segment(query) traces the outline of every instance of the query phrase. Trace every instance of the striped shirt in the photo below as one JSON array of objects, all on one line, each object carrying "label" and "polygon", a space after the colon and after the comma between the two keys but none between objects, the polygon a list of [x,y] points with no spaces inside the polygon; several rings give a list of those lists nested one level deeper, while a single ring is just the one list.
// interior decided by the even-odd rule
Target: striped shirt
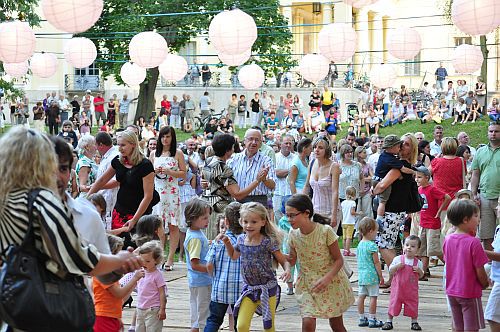
[{"label": "striped shirt", "polygon": [[[212,281],[211,301],[226,304],[235,304],[239,297],[241,292],[242,281],[240,267],[240,258],[233,260],[228,256],[225,246],[221,241],[217,242],[213,241],[206,256],[206,261],[214,266],[214,273]],[[229,229],[225,234],[230,240],[231,244],[235,247],[237,238]]]},{"label": "striped shirt", "polygon": [[[92,245],[84,246],[73,224],[73,219],[58,197],[48,190],[42,189],[34,202],[34,231],[36,248],[50,258],[47,262],[47,269],[54,273],[64,271],[79,275],[89,273],[98,262],[100,256],[96,248]],[[12,244],[21,244],[28,229],[28,190],[20,189],[9,193],[4,201],[0,203],[0,241],[1,259],[5,261],[7,248]],[[41,237],[41,223],[46,231],[46,236]]]},{"label": "striped shirt", "polygon": [[[257,179],[258,174],[261,169],[269,166],[269,170],[267,178],[273,180],[276,184],[276,178],[274,165],[270,157],[264,155],[258,151],[252,158],[248,158],[246,154],[246,149],[242,152],[232,156],[234,157],[227,161],[227,165],[232,168],[234,176],[238,184],[241,189],[247,188],[253,181]],[[261,195],[268,195],[273,191],[266,187],[264,183],[260,183],[255,190],[253,190],[248,196]]]}]

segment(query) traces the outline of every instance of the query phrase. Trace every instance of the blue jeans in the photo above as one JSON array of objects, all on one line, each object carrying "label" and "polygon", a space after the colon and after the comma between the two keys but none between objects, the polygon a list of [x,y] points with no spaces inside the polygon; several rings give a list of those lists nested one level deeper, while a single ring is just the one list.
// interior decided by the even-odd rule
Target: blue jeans
[{"label": "blue jeans", "polygon": [[385,121],[384,126],[394,125],[399,123],[399,119],[395,119],[391,120],[389,119]]},{"label": "blue jeans", "polygon": [[[210,314],[207,320],[204,332],[217,332],[222,324],[228,308],[229,304],[220,303],[211,301],[209,306]],[[230,306],[234,309],[234,303]],[[236,325],[235,327],[234,326],[236,332]]]}]

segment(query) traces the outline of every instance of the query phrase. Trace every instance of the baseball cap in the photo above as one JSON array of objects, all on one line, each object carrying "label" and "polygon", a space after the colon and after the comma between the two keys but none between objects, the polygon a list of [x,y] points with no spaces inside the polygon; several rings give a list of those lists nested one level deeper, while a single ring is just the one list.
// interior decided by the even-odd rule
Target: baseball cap
[{"label": "baseball cap", "polygon": [[402,142],[401,141],[398,136],[397,136],[393,134],[392,134],[385,136],[383,144],[382,149],[390,148],[394,146],[398,145]]},{"label": "baseball cap", "polygon": [[431,177],[431,174],[428,168],[422,165],[420,166],[415,168],[417,172],[421,173],[428,177]]}]

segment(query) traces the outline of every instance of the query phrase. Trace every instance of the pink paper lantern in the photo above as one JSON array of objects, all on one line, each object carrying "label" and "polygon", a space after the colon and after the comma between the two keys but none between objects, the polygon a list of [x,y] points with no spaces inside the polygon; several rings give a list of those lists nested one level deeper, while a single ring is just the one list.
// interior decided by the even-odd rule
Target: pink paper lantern
[{"label": "pink paper lantern", "polygon": [[91,28],[100,17],[103,9],[103,0],[42,0],[41,5],[46,20],[59,30],[71,33],[78,33],[83,32]]},{"label": "pink paper lantern", "polygon": [[353,56],[356,48],[357,34],[351,25],[343,23],[334,23],[323,27],[319,34],[318,43],[320,53],[330,60],[332,61],[339,62],[343,61]]},{"label": "pink paper lantern", "polygon": [[393,86],[395,81],[397,77],[397,73],[393,65],[387,64],[378,64],[373,67],[370,73],[369,77],[372,84],[377,87],[382,88],[388,88]]},{"label": "pink paper lantern", "polygon": [[485,35],[497,28],[500,24],[500,1],[496,0],[453,0],[451,14],[453,23],[463,32],[470,35]]},{"label": "pink paper lantern", "polygon": [[143,68],[153,68],[159,66],[164,61],[168,54],[168,45],[165,39],[159,34],[153,31],[149,31],[145,32],[142,32],[134,36],[130,42],[129,47],[129,53],[131,61]]},{"label": "pink paper lantern", "polygon": [[259,66],[255,64],[249,64],[251,65],[246,65],[241,68],[238,73],[238,78],[241,85],[247,89],[257,89],[263,84],[265,79],[265,75],[263,69]]},{"label": "pink paper lantern", "polygon": [[33,75],[43,78],[48,78],[52,76],[56,73],[57,69],[57,59],[55,54],[51,53],[37,53],[32,56],[30,63],[30,68]]},{"label": "pink paper lantern", "polygon": [[8,63],[20,63],[26,61],[33,55],[36,45],[35,34],[27,22],[14,21],[12,22],[5,22],[0,24],[0,61]]},{"label": "pink paper lantern", "polygon": [[419,33],[415,29],[411,28],[397,28],[399,29],[392,30],[389,35],[387,41],[387,48],[390,54],[399,59],[407,60],[412,59],[420,52],[422,43]]},{"label": "pink paper lantern", "polygon": [[159,71],[161,75],[165,80],[170,81],[174,81],[176,82],[184,78],[188,70],[188,65],[186,61],[183,57],[176,55],[172,54],[168,54],[165,60],[159,66]]},{"label": "pink paper lantern", "polygon": [[84,68],[90,66],[95,60],[97,56],[97,51],[94,43],[90,39],[82,37],[73,38],[68,41],[64,50],[64,55],[67,62],[71,65],[76,68]]},{"label": "pink paper lantern", "polygon": [[231,66],[239,66],[245,63],[250,58],[251,54],[251,49],[248,49],[248,50],[242,53],[243,54],[229,55],[231,54],[218,53],[218,56],[221,62],[222,62],[226,65]]},{"label": "pink paper lantern", "polygon": [[456,47],[452,56],[452,64],[454,68],[457,73],[465,74],[469,74],[473,73],[477,71],[481,68],[483,61],[483,55],[479,46],[475,46],[466,44],[463,44]]},{"label": "pink paper lantern", "polygon": [[328,75],[329,69],[329,61],[323,55],[313,54],[306,54],[301,60],[299,64],[299,71],[302,76],[307,80],[311,82],[317,82],[324,79]]},{"label": "pink paper lantern", "polygon": [[377,2],[379,0],[344,0],[345,3],[355,8],[362,8],[362,7],[371,5]]},{"label": "pink paper lantern", "polygon": [[6,73],[11,76],[17,78],[19,78],[27,74],[29,66],[28,61],[24,61],[20,63],[3,63],[3,66]]},{"label": "pink paper lantern", "polygon": [[257,37],[257,27],[253,18],[246,13],[238,9],[235,9],[230,11],[224,11],[216,15],[212,20],[209,27],[209,39],[219,53],[230,55],[236,55],[241,54],[250,49],[254,43]]},{"label": "pink paper lantern", "polygon": [[120,74],[120,75],[123,81],[130,86],[133,86],[141,84],[145,79],[146,77],[146,69],[142,67],[141,67],[134,63],[127,62],[121,67]]}]

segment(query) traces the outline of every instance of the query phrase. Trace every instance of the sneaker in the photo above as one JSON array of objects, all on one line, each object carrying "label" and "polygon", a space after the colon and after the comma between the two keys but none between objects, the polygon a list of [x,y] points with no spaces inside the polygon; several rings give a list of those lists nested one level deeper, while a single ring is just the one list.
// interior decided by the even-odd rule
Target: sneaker
[{"label": "sneaker", "polygon": [[419,326],[418,322],[415,322],[411,324],[411,330],[421,331],[423,329]]},{"label": "sneaker", "polygon": [[381,330],[392,330],[393,328],[393,323],[391,322],[386,322],[382,325]]},{"label": "sneaker", "polygon": [[358,326],[360,327],[364,327],[369,326],[369,323],[367,317],[363,317],[365,318],[360,318],[359,321]]},{"label": "sneaker", "polygon": [[383,326],[384,324],[383,322],[375,318],[373,319],[369,319],[368,322],[368,327],[371,328],[379,328]]}]

